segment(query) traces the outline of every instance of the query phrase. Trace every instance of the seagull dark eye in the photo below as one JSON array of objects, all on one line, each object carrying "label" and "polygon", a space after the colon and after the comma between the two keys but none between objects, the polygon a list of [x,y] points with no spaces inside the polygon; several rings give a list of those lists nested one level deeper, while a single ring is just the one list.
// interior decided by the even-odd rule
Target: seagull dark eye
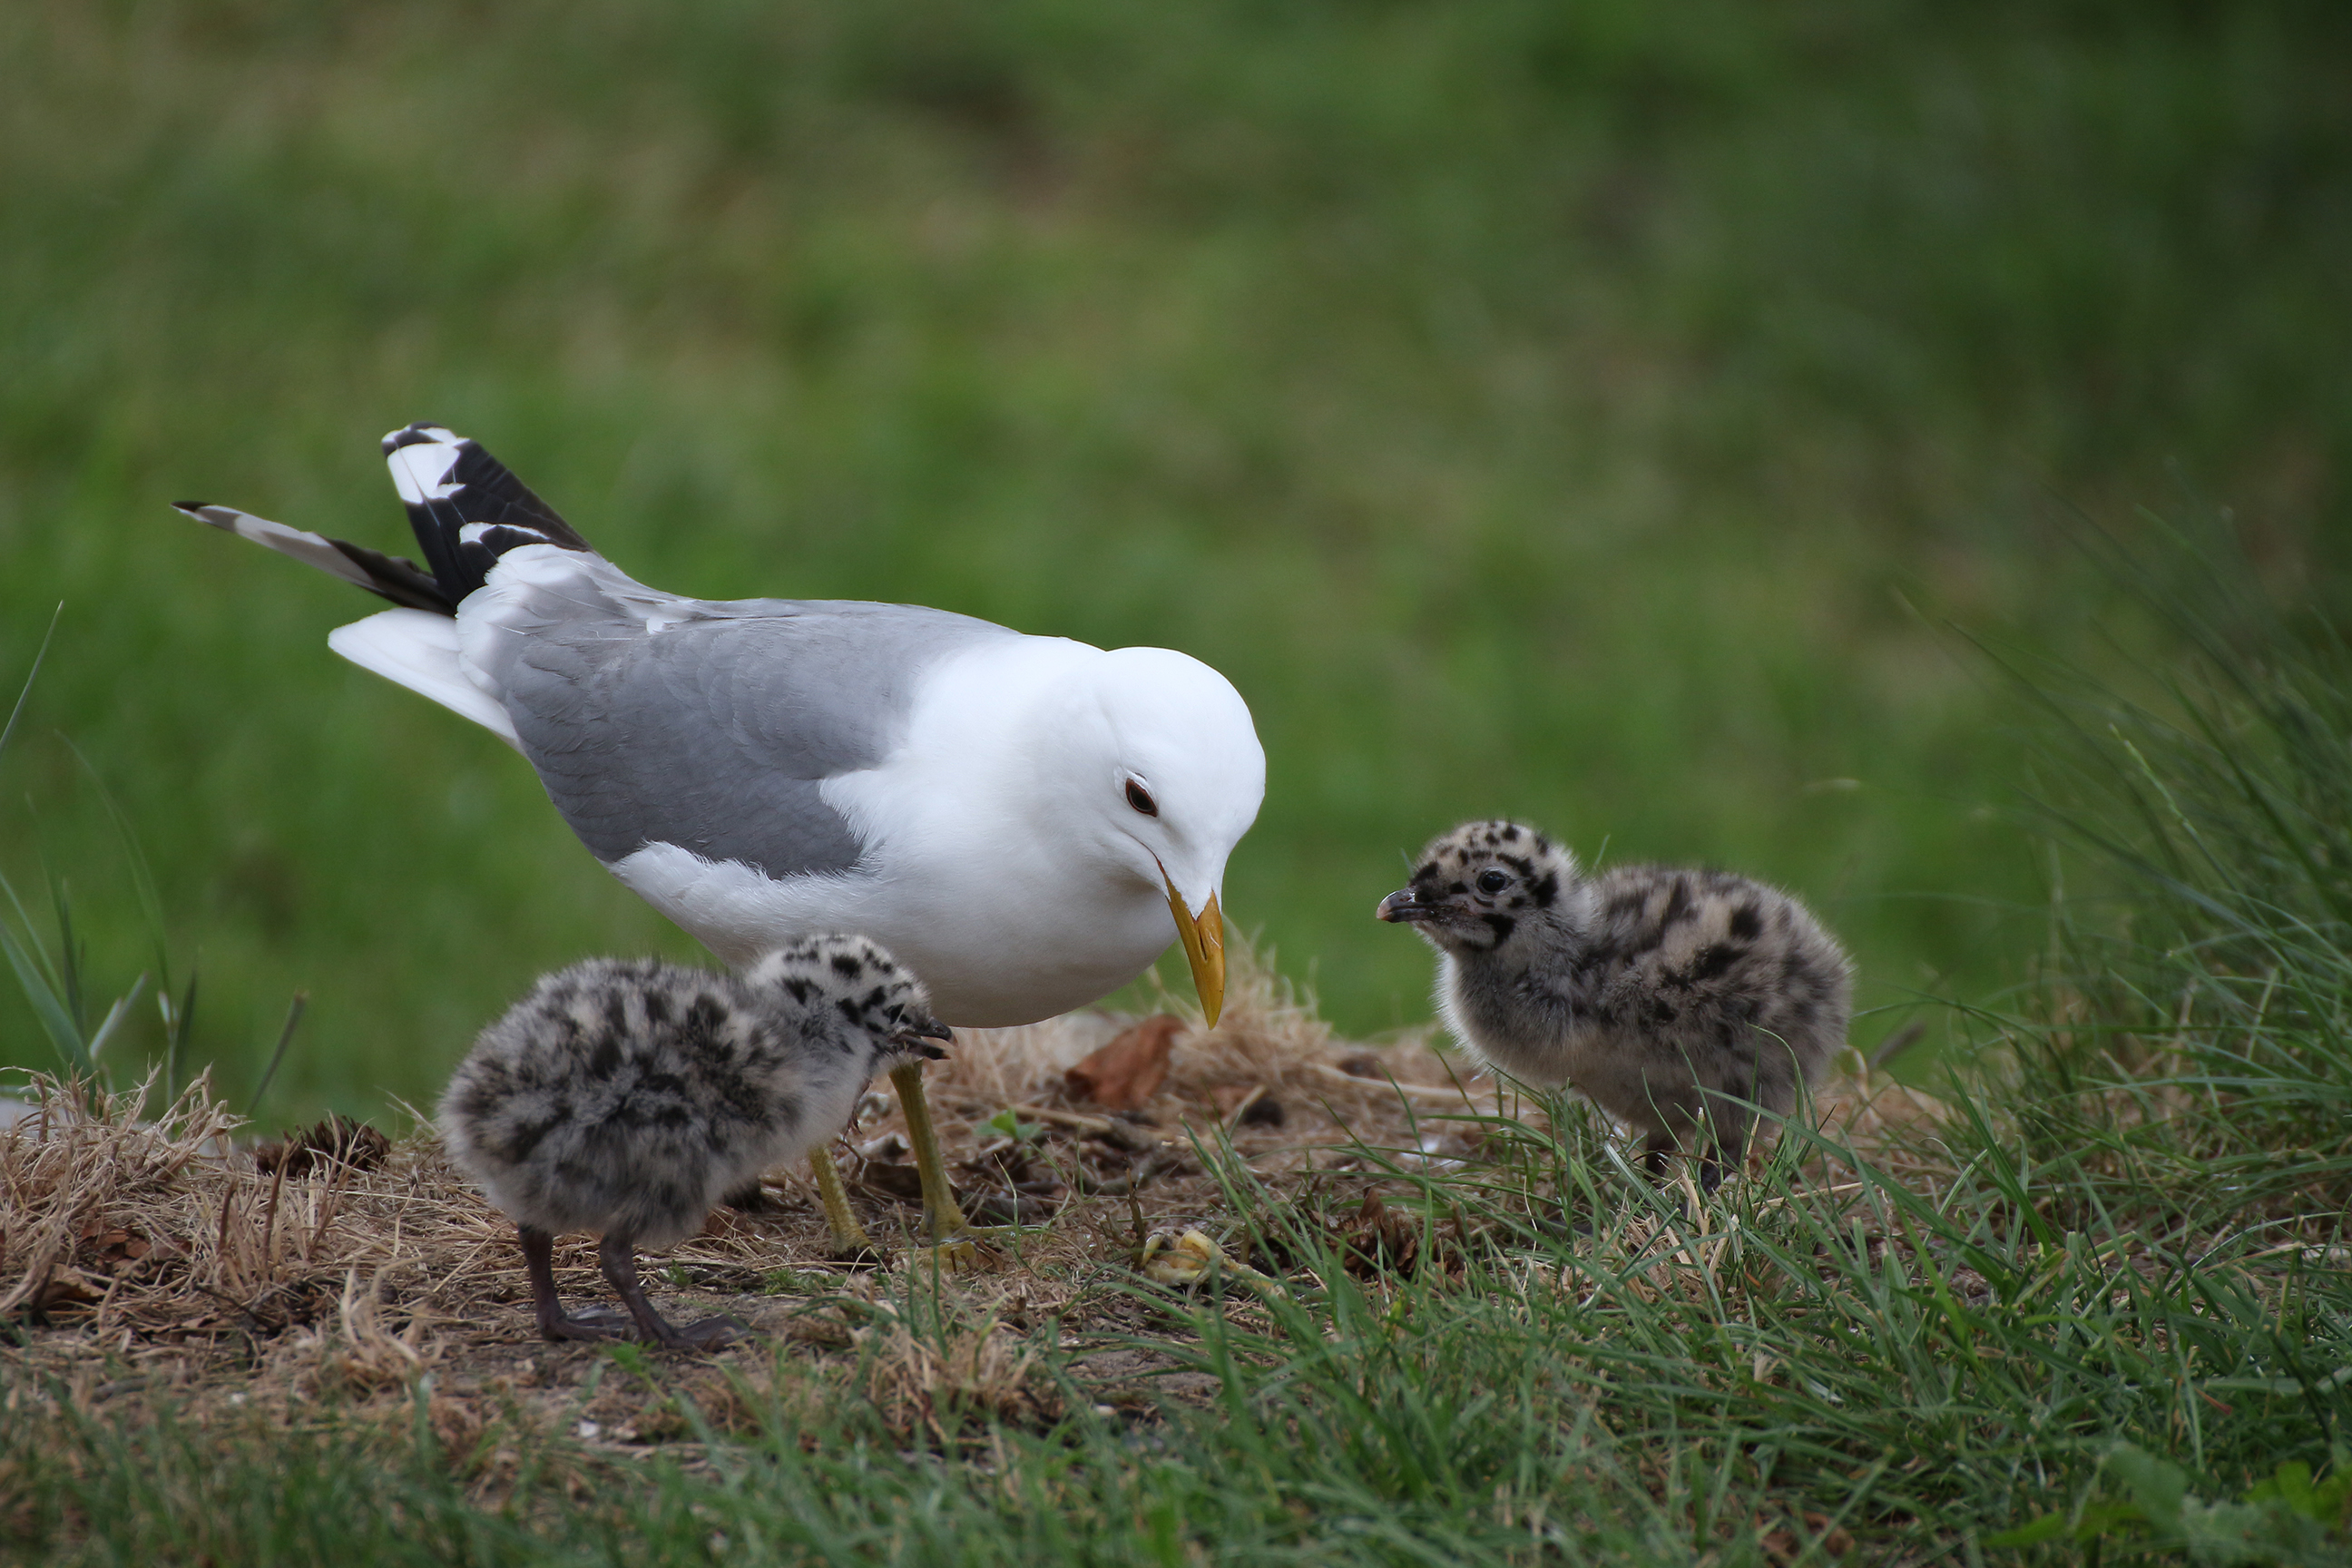
[{"label": "seagull dark eye", "polygon": [[1132,808],[1143,815],[1156,817],[1159,814],[1158,806],[1151,795],[1134,780],[1129,780],[1125,786],[1126,799]]},{"label": "seagull dark eye", "polygon": [[1481,891],[1489,894],[1498,893],[1507,887],[1511,879],[1508,874],[1499,869],[1488,868],[1477,878],[1477,886]]}]

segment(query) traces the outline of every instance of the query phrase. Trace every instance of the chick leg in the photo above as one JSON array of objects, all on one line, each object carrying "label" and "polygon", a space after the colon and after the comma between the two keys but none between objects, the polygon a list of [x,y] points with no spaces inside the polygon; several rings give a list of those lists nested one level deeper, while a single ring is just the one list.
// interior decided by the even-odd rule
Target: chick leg
[{"label": "chick leg", "polygon": [[838,1170],[828,1148],[822,1145],[810,1152],[811,1169],[825,1215],[835,1255],[850,1258],[872,1251],[871,1239],[850,1207]]},{"label": "chick leg", "polygon": [[608,1309],[587,1307],[577,1318],[564,1313],[551,1271],[552,1234],[528,1226],[518,1226],[519,1239],[533,1293],[536,1322],[542,1338],[551,1341],[579,1340],[593,1342],[625,1338],[628,1328],[625,1320]]},{"label": "chick leg", "polygon": [[1729,1173],[1743,1166],[1754,1121],[1745,1106],[1720,1096],[1712,1098],[1706,1110],[1706,1123],[1696,1144],[1700,1152],[1698,1180],[1702,1194],[1712,1194]]},{"label": "chick leg", "polygon": [[920,1066],[911,1063],[892,1069],[889,1075],[906,1117],[918,1168],[929,1235],[935,1245],[967,1231],[968,1220],[960,1208],[946,1176],[940,1147],[923,1089]]},{"label": "chick leg", "polygon": [[635,1262],[633,1240],[617,1233],[606,1233],[599,1250],[604,1275],[639,1325],[643,1338],[672,1350],[700,1351],[719,1348],[749,1333],[749,1326],[731,1317],[714,1316],[679,1330],[662,1318],[644,1293]]}]

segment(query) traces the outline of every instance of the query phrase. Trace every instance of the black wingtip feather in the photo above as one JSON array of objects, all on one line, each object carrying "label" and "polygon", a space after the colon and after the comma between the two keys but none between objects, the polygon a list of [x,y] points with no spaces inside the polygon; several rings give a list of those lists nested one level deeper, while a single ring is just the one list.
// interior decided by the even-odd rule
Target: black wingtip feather
[{"label": "black wingtip feather", "polygon": [[417,421],[404,428],[387,435],[382,442],[382,449],[386,456],[405,447],[431,443],[438,439],[437,432],[446,431],[448,427],[433,421]]},{"label": "black wingtip feather", "polygon": [[411,561],[331,538],[327,542],[366,572],[373,580],[367,586],[370,592],[404,607],[415,608],[455,617],[457,605],[443,591],[435,577]]},{"label": "black wingtip feather", "polygon": [[[283,541],[267,531],[280,526],[256,519],[264,531],[260,535],[249,534],[240,522],[250,514],[206,502],[191,500],[170,503],[182,515],[214,527],[226,529],[306,561],[398,605],[454,616],[457,603],[442,591],[435,577],[411,561],[331,538],[287,529]],[[359,569],[359,577],[332,566],[305,549],[287,549],[286,541],[303,540],[327,544]]]},{"label": "black wingtip feather", "polygon": [[[555,511],[478,443],[440,426],[420,421],[385,436],[382,446],[388,459],[407,447],[436,446],[453,452],[447,468],[430,481],[430,489],[450,487],[446,494],[405,503],[412,527],[438,590],[453,605],[483,585],[499,553],[521,544],[542,542],[593,554],[593,547]],[[489,525],[498,531],[467,542],[462,531],[472,524]]]}]

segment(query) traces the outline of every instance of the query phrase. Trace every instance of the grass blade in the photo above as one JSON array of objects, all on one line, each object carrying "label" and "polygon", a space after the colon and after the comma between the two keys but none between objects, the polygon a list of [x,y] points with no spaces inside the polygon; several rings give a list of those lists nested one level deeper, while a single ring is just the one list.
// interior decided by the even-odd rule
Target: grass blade
[{"label": "grass blade", "polygon": [[44,988],[61,998],[66,994],[63,981],[45,947],[38,942],[32,918],[13,886],[4,875],[0,875],[0,895],[5,896],[14,910],[17,921],[26,933],[28,957],[37,962]]},{"label": "grass blade", "polygon": [[25,994],[61,1058],[71,1071],[87,1076],[95,1069],[91,1055],[61,997],[51,986],[38,966],[5,921],[0,921],[0,951],[5,952]]},{"label": "grass blade", "polygon": [[148,975],[143,972],[135,979],[131,989],[113,1003],[99,1027],[89,1037],[87,1054],[94,1062],[120,1024],[128,1015],[147,984]]},{"label": "grass blade", "polygon": [[179,1082],[179,1069],[183,1048],[192,1028],[193,1011],[197,991],[197,975],[192,973],[179,1004],[175,1008],[169,994],[159,988],[157,1001],[166,1031],[164,1075],[168,1092],[176,1092]]},{"label": "grass blade", "polygon": [[0,756],[5,756],[7,746],[21,719],[48,650],[64,607],[61,601],[55,611],[5,726],[0,728]]},{"label": "grass blade", "polygon": [[249,1120],[255,1115],[284,1058],[308,1003],[308,991],[298,991],[293,997],[272,1057],[251,1098],[244,1116]]}]

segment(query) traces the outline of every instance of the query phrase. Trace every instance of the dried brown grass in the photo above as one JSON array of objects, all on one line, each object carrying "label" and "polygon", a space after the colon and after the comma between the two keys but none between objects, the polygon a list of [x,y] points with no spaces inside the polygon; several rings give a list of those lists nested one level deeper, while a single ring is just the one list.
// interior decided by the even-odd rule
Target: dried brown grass
[{"label": "dried brown grass", "polygon": [[289,1331],[268,1359],[270,1371],[286,1378],[296,1393],[307,1397],[331,1391],[367,1393],[404,1384],[442,1360],[448,1347],[425,1314],[410,1314],[404,1328],[391,1328],[382,1275],[362,1283],[356,1268],[348,1272],[333,1314]]},{"label": "dried brown grass", "polygon": [[903,1436],[949,1442],[969,1424],[993,1419],[1031,1426],[1050,1422],[1064,1413],[1060,1392],[1044,1372],[1036,1345],[992,1311],[971,1316],[957,1310],[942,1310],[928,1322],[911,1322],[886,1303],[872,1323],[855,1331],[855,1342],[862,1352],[863,1389],[884,1421]]},{"label": "dried brown grass", "polygon": [[[762,1212],[718,1211],[701,1235],[646,1263],[648,1288],[685,1319],[720,1310],[750,1320],[765,1342],[674,1373],[698,1381],[697,1407],[722,1428],[824,1401],[781,1371],[800,1357],[913,1441],[944,1441],[982,1415],[1030,1423],[1055,1419],[1063,1395],[1037,1360],[1034,1336],[1052,1324],[1063,1339],[1157,1331],[1127,1284],[1147,1230],[1198,1227],[1234,1245],[1236,1226],[1202,1150],[1226,1147],[1279,1199],[1335,1179],[1347,1184],[1366,1267],[1397,1268],[1404,1255],[1382,1226],[1379,1147],[1441,1171],[1482,1159],[1475,1117],[1534,1117],[1538,1108],[1459,1069],[1420,1037],[1377,1048],[1339,1039],[1268,972],[1243,963],[1217,1028],[1190,1014],[1159,1093],[1132,1119],[1116,1120],[1066,1099],[1062,1072],[1132,1020],[1090,1012],[1020,1029],[967,1033],[930,1081],[941,1134],[960,1184],[977,1194],[1023,1183],[1051,1223],[951,1272],[919,1248],[905,1256],[922,1286],[835,1263],[804,1174],[776,1173]],[[488,1428],[509,1406],[544,1420],[575,1419],[602,1353],[536,1341],[514,1231],[449,1163],[429,1125],[412,1124],[377,1159],[323,1156],[264,1169],[204,1079],[147,1120],[155,1080],[121,1094],[37,1079],[37,1112],[0,1133],[0,1310],[29,1331],[16,1364],[43,1369],[89,1398],[108,1388],[180,1391],[285,1410],[322,1398],[393,1406],[428,1371],[453,1438]],[[1927,1174],[1940,1107],[1889,1080],[1863,1079],[1827,1092],[1819,1106],[1833,1134]],[[1595,1250],[1596,1269],[1647,1258],[1631,1289],[1717,1289],[1727,1244],[1703,1227],[1687,1236],[1622,1234]],[[688,1426],[674,1402],[606,1390],[602,1443],[676,1439]],[[557,1247],[558,1285],[573,1300],[604,1298],[592,1237],[564,1237]],[[866,1187],[856,1197],[877,1238],[915,1242],[915,1207]],[[902,1129],[897,1105],[877,1096],[854,1142]],[[1017,1148],[986,1122],[1010,1106],[1034,1129]],[[1239,1107],[1273,1101],[1281,1124],[1243,1120]]]},{"label": "dried brown grass", "polygon": [[240,1260],[220,1239],[208,1243],[194,1234],[193,1199],[199,1179],[192,1173],[236,1124],[201,1077],[152,1124],[141,1120],[157,1083],[152,1076],[129,1094],[113,1094],[83,1082],[35,1079],[37,1110],[0,1133],[0,1268],[9,1271],[0,1292],[0,1314],[97,1302],[109,1309],[120,1289],[170,1277],[205,1289],[236,1273]]}]

